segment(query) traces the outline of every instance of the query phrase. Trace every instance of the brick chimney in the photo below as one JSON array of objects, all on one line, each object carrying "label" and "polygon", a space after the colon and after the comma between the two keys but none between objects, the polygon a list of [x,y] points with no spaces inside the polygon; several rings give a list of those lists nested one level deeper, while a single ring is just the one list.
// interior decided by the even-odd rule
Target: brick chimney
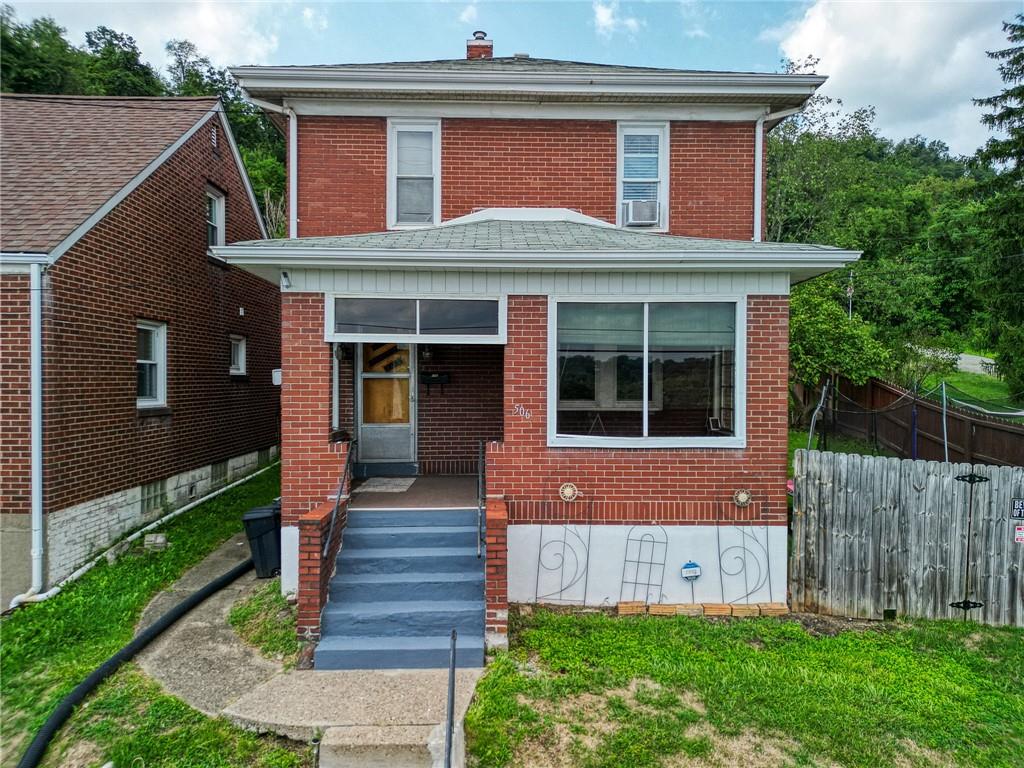
[{"label": "brick chimney", "polygon": [[493,41],[487,38],[486,32],[482,31],[474,31],[473,38],[467,41],[467,46],[466,59],[492,58],[493,54]]}]

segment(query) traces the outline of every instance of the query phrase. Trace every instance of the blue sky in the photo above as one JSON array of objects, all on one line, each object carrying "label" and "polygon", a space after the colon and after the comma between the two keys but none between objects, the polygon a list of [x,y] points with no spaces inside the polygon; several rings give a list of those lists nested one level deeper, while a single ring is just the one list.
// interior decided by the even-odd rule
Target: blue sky
[{"label": "blue sky", "polygon": [[191,39],[218,64],[299,64],[449,58],[465,55],[465,41],[475,29],[484,29],[494,41],[496,56],[525,51],[533,56],[679,68],[777,71],[781,57],[800,58],[813,54],[822,60],[817,70],[831,77],[824,92],[843,98],[848,106],[876,105],[880,131],[895,138],[919,133],[946,141],[956,152],[970,153],[988,137],[969,98],[997,92],[1001,85],[993,63],[985,57],[985,50],[1006,45],[999,23],[1024,7],[1022,0],[923,0],[836,2],[832,0],[789,2],[712,2],[708,0],[653,0],[645,2],[602,0],[515,2],[511,0],[319,3],[288,0],[257,2],[198,0],[191,2],[14,2],[15,11],[22,20],[48,14],[66,27],[73,42],[84,42],[84,32],[101,24],[135,36],[147,61],[164,66],[163,43],[176,36]]}]

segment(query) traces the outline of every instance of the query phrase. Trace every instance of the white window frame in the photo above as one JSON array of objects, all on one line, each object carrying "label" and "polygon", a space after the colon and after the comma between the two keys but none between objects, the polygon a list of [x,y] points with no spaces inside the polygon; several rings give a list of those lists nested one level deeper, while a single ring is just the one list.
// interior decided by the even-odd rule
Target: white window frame
[{"label": "white window frame", "polygon": [[616,226],[624,227],[623,206],[624,136],[629,134],[638,135],[648,135],[655,134],[659,136],[658,179],[659,224],[651,227],[638,227],[641,231],[656,232],[668,232],[669,213],[670,131],[670,123],[666,121],[649,122],[629,121],[618,121],[617,126],[617,146],[616,155],[617,159],[616,178]]},{"label": "white window frame", "polygon": [[153,360],[139,360],[136,347],[136,368],[140,362],[156,364],[156,397],[138,397],[138,386],[136,377],[137,403],[137,409],[158,408],[166,406],[167,371],[167,324],[148,321],[136,320],[136,331],[143,330],[153,333]]},{"label": "white window frame", "polygon": [[[717,295],[668,295],[584,297],[568,295],[548,297],[547,351],[547,446],[553,447],[616,448],[746,448],[747,343],[746,336],[747,294]],[[635,437],[562,435],[557,433],[558,385],[557,304],[562,303],[735,303],[734,396],[734,435],[724,436]],[[644,312],[643,360],[648,361],[648,335],[647,312]],[[648,392],[649,366],[644,362],[643,392]],[[644,416],[644,432],[647,424]]]},{"label": "white window frame", "polygon": [[229,355],[229,373],[232,375],[245,375],[247,370],[246,355],[246,336],[232,334],[229,337],[230,350],[232,350],[237,346],[239,350],[239,363],[237,366],[232,363]]},{"label": "white window frame", "polygon": [[[206,208],[207,212],[204,218],[206,222],[207,231],[206,238],[208,242],[208,247],[219,246],[225,245],[226,215],[226,197],[224,193],[212,187],[207,186],[206,195],[207,203]],[[209,228],[211,224],[217,226],[217,237],[215,243],[209,243]],[[210,199],[214,201],[214,208],[217,221],[211,222],[208,216]]]},{"label": "white window frame", "polygon": [[[414,229],[435,226],[441,223],[441,123],[439,119],[428,120],[406,119],[388,119],[387,128],[387,167],[386,212],[388,229]],[[433,213],[431,222],[397,223],[397,134],[401,131],[431,132],[433,140],[432,149],[432,172],[434,180],[433,191]]]},{"label": "white window frame", "polygon": [[[378,342],[385,341],[397,343],[422,344],[505,344],[507,336],[507,295],[483,295],[479,296],[453,295],[423,295],[422,296],[328,293],[325,297],[325,333],[324,340],[328,342]],[[363,299],[407,300],[416,302],[416,314],[417,332],[412,334],[397,334],[335,333],[335,299]],[[420,300],[443,300],[494,301],[498,302],[498,335],[479,335],[465,334],[453,335],[423,334],[419,333],[419,304]]]}]

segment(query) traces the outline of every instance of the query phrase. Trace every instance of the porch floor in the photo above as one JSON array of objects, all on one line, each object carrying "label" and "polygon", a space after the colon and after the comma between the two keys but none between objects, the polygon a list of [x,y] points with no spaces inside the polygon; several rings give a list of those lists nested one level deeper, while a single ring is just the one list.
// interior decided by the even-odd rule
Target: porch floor
[{"label": "porch floor", "polygon": [[425,508],[434,509],[475,507],[477,503],[477,477],[473,475],[435,475],[416,477],[407,490],[396,492],[359,491],[360,487],[369,481],[355,481],[349,509],[396,509]]}]

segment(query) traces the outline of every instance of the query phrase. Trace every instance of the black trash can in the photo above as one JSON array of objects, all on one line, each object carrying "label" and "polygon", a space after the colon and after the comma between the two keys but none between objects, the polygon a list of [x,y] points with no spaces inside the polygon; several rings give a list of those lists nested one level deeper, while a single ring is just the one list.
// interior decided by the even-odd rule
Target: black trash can
[{"label": "black trash can", "polygon": [[248,539],[256,573],[258,578],[269,578],[280,572],[281,562],[281,525],[280,502],[275,505],[255,508],[244,514],[243,522]]}]

